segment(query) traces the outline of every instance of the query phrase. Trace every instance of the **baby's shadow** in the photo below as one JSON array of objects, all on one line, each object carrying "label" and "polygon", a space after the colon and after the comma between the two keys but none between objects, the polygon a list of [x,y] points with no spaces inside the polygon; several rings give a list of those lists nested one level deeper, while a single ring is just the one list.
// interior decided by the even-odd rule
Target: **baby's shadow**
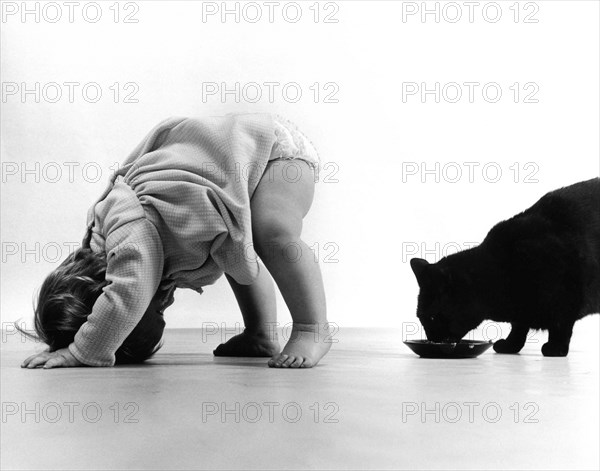
[{"label": "baby's shadow", "polygon": [[217,365],[230,366],[234,366],[238,367],[241,366],[245,367],[264,368],[268,367],[267,363],[270,357],[213,357],[212,363]]},{"label": "baby's shadow", "polygon": [[154,356],[143,364],[137,365],[122,365],[131,367],[158,366],[196,365],[209,366],[213,365],[238,367],[242,366],[247,367],[263,368],[267,367],[268,358],[238,357],[216,357],[211,354],[193,354],[171,353],[159,353]]},{"label": "baby's shadow", "polygon": [[213,356],[209,354],[174,353],[158,353],[140,365],[123,365],[126,366],[137,366],[141,367],[148,366],[162,366],[167,365],[171,366],[184,365],[209,365],[213,363]]}]

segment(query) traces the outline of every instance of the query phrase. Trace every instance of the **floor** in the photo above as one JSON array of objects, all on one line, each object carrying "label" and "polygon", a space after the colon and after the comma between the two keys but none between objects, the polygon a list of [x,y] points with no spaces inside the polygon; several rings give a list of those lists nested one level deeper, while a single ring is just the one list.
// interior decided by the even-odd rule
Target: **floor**
[{"label": "floor", "polygon": [[599,469],[599,357],[597,333],[592,332],[592,342],[574,340],[569,358],[542,358],[539,344],[528,344],[519,356],[499,355],[490,350],[477,359],[449,360],[419,359],[400,342],[401,331],[381,329],[342,329],[330,354],[312,370],[276,370],[267,368],[263,359],[215,359],[210,353],[220,338],[195,330],[167,330],[164,349],[146,365],[134,367],[21,370],[18,364],[37,347],[15,335],[3,334],[1,363],[2,427],[1,440],[1,469],[451,469]]}]

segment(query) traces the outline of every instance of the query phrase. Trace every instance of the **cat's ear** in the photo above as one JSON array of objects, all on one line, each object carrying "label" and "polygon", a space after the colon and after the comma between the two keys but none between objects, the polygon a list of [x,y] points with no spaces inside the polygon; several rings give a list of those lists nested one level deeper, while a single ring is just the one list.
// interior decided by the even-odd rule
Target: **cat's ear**
[{"label": "cat's ear", "polygon": [[417,281],[420,285],[423,278],[423,273],[425,268],[430,265],[428,261],[424,259],[418,258],[413,258],[410,262],[411,267],[416,277]]}]

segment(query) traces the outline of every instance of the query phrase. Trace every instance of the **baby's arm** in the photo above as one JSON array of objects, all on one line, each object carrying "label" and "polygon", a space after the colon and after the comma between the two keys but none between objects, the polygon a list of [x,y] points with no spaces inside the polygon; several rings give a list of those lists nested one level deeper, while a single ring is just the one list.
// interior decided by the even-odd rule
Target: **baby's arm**
[{"label": "baby's arm", "polygon": [[161,240],[154,226],[145,217],[121,224],[118,216],[110,226],[106,242],[107,265],[106,280],[110,283],[103,288],[103,292],[97,299],[87,320],[80,328],[70,346],[51,352],[47,350],[27,358],[21,366],[31,368],[42,366],[46,368],[78,366],[112,366],[115,361],[115,353],[143,316],[158,288],[161,278],[164,260]]},{"label": "baby's arm", "polygon": [[164,261],[164,256],[161,240],[154,225],[145,218],[139,218],[110,231],[106,239],[106,248],[107,262],[106,279],[109,283],[98,298],[93,307],[92,312],[76,334],[74,342],[69,345],[68,350],[79,362],[92,366],[113,366],[115,361],[115,353],[143,316],[160,284]]},{"label": "baby's arm", "polygon": [[109,234],[106,239],[107,266],[106,279],[109,283],[98,298],[87,320],[80,328],[70,346],[51,352],[47,350],[31,356],[22,363],[21,367],[34,368],[41,366],[45,368],[81,366],[113,366],[115,359],[114,354],[145,313],[157,289],[160,282],[164,260],[161,241],[154,226],[143,217],[123,224],[117,216],[109,226]]}]

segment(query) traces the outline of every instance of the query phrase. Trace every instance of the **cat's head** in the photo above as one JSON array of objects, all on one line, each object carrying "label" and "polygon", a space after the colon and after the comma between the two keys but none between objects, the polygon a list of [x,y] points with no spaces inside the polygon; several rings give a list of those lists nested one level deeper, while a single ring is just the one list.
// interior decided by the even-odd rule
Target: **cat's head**
[{"label": "cat's head", "polygon": [[468,274],[440,262],[432,264],[423,259],[413,258],[410,262],[413,271],[417,279],[420,289],[418,300],[417,315],[424,328],[428,340],[436,342],[457,342],[471,330],[477,327],[484,319],[483,314],[477,304],[472,282]]}]

